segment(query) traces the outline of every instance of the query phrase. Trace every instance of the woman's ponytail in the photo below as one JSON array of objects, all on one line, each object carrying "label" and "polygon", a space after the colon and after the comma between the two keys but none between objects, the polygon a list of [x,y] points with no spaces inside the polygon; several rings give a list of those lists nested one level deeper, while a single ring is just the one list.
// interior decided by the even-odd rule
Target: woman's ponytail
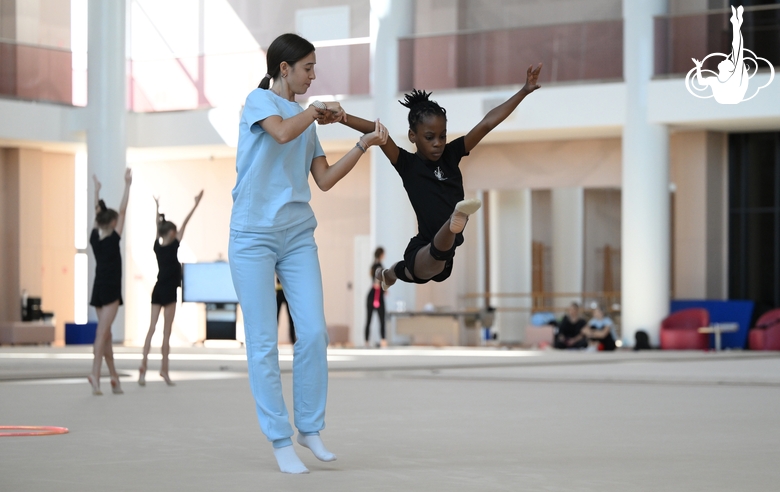
[{"label": "woman's ponytail", "polygon": [[272,78],[268,72],[261,81],[257,88],[260,88],[266,90],[270,88],[270,82]]}]

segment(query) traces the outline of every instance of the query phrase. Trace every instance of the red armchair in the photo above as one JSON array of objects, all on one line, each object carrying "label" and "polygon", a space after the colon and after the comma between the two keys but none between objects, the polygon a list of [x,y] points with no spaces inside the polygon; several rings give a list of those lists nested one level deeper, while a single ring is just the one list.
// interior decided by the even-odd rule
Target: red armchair
[{"label": "red armchair", "polygon": [[692,308],[679,311],[671,314],[662,321],[660,332],[660,344],[662,349],[673,350],[705,350],[709,349],[709,335],[697,332],[699,328],[709,326],[710,322],[709,312],[705,309],[701,308]]},{"label": "red armchair", "polygon": [[773,309],[762,315],[758,320],[755,327],[750,330],[748,342],[751,350],[780,350],[780,309]]}]

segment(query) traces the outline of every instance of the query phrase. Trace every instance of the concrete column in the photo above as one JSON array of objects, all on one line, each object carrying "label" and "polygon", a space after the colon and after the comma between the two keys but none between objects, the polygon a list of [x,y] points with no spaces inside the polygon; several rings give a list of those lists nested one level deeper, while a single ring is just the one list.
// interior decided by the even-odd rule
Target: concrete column
[{"label": "concrete column", "polygon": [[667,0],[623,0],[624,28],[624,77],[626,85],[627,111],[622,143],[622,333],[624,343],[629,346],[633,345],[635,332],[641,329],[649,333],[652,344],[657,345],[660,322],[669,313],[670,263],[669,159],[669,136],[666,126],[648,123],[648,87],[653,74],[653,16],[665,14],[667,6]]},{"label": "concrete column", "polygon": [[[412,0],[371,0],[370,32],[371,36],[371,58],[370,89],[375,105],[376,115],[389,121],[397,103],[399,73],[398,68],[398,37],[412,34],[414,6]],[[387,266],[402,259],[408,240],[417,233],[415,217],[399,176],[379,149],[374,146],[371,151],[371,247],[381,246],[385,248]],[[403,301],[408,309],[415,309],[415,285],[399,281],[388,293],[386,299],[389,310],[395,310],[397,301]],[[396,133],[391,136],[401,145],[406,141],[406,128],[390,128]]]},{"label": "concrete column", "polygon": [[580,186],[571,188],[556,188],[551,190],[552,240],[552,257],[553,291],[557,293],[571,293],[576,295],[555,298],[553,304],[557,307],[566,307],[572,302],[582,303],[582,299],[579,294],[583,288],[584,256],[584,190]]},{"label": "concrete column", "polygon": [[[88,13],[88,106],[87,141],[89,180],[89,192],[88,223],[91,228],[94,218],[94,187],[91,177],[95,173],[102,182],[101,196],[110,208],[118,209],[124,189],[124,174],[126,166],[126,58],[125,37],[126,7],[125,0],[89,0]],[[124,340],[124,313],[121,309],[112,329],[114,341],[120,342]],[[94,278],[94,259],[90,254],[90,284]],[[127,243],[127,227],[124,228],[122,246]],[[96,312],[90,310],[90,319],[96,319]],[[124,282],[128,280],[125,275]]]},{"label": "concrete column", "polygon": [[[491,292],[500,293],[530,293],[532,288],[532,195],[529,189],[515,191],[490,191],[489,196],[490,246]],[[507,311],[497,313],[495,325],[502,343],[519,343],[523,341],[524,330],[529,321],[529,311]],[[491,303],[494,307],[521,308],[531,308],[531,299],[527,296],[517,298],[494,297]]]}]

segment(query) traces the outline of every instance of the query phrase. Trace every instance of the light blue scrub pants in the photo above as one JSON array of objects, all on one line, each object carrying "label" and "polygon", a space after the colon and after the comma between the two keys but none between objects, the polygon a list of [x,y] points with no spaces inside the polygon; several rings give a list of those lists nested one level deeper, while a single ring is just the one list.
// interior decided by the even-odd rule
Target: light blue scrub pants
[{"label": "light blue scrub pants", "polygon": [[293,373],[293,394],[294,424],[302,435],[316,435],[323,429],[327,394],[328,372],[326,355],[328,342],[324,313],[321,271],[313,233],[317,223],[313,217],[303,223],[282,231],[263,233],[230,231],[229,258],[233,282],[243,312],[250,383],[255,400],[259,423],[263,432],[275,448],[292,445],[293,432],[283,398],[278,357],[278,333],[274,273],[278,275],[284,290],[295,326],[297,338],[294,348]]}]

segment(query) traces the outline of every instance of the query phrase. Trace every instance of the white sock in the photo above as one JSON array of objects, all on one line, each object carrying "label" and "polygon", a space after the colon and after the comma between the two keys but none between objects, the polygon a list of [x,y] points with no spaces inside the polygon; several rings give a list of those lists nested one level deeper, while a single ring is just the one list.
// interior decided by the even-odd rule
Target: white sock
[{"label": "white sock", "polygon": [[312,435],[306,436],[299,433],[297,436],[298,443],[303,446],[310,449],[317,459],[324,462],[334,461],[337,459],[336,455],[327,450],[319,435]]},{"label": "white sock", "polygon": [[468,220],[469,215],[473,214],[480,208],[482,203],[479,199],[470,199],[466,200],[462,200],[456,204],[455,210],[450,219],[450,231],[457,234],[462,232]]},{"label": "white sock", "polygon": [[277,460],[281,472],[292,474],[300,474],[309,473],[309,471],[298,457],[292,445],[279,448],[274,448],[274,454]]}]

